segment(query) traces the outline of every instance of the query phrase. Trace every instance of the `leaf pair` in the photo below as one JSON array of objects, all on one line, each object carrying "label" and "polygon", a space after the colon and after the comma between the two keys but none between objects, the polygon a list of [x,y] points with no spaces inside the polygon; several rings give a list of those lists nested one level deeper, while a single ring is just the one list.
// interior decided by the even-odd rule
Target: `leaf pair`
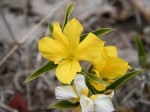
[{"label": "leaf pair", "polygon": [[[106,89],[107,91],[109,89],[116,90],[128,81],[134,77],[142,72],[142,70],[138,70],[140,71],[134,71],[127,73],[126,74],[119,78],[115,81],[109,85],[108,86]],[[96,93],[95,90],[90,83],[89,80],[94,81],[92,82],[99,83],[103,83],[103,80],[100,78],[94,75],[89,74],[85,76],[87,76],[87,79],[90,79],[85,81],[87,82],[86,83],[89,89],[95,94]]]}]

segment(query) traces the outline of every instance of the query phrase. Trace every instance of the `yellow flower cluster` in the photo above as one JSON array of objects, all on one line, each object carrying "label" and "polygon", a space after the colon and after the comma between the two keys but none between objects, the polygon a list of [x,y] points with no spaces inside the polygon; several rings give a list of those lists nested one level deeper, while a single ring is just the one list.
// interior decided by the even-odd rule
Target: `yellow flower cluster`
[{"label": "yellow flower cluster", "polygon": [[[66,84],[70,84],[74,78],[76,74],[82,70],[79,62],[82,60],[88,61],[94,65],[94,68],[97,72],[97,76],[101,78],[114,79],[119,77],[125,74],[128,69],[128,63],[122,59],[118,58],[118,55],[117,50],[115,46],[105,46],[105,42],[100,39],[95,35],[91,33],[89,33],[85,39],[81,42],[80,41],[80,36],[83,30],[83,28],[80,22],[74,18],[68,22],[62,31],[61,27],[60,27],[59,23],[55,22],[53,28],[53,32],[52,37],[45,37],[40,40],[39,39],[38,45],[39,51],[42,53],[43,57],[44,57],[50,61],[52,61],[56,64],[58,64],[58,66],[56,69],[56,75],[59,80],[63,83]],[[97,89],[99,85],[95,84],[93,84]]]},{"label": "yellow flower cluster", "polygon": [[[38,41],[38,46],[39,50],[43,56],[44,57],[50,61],[52,61],[56,64],[58,65],[56,69],[56,75],[59,80],[63,83],[69,85],[62,86],[58,86],[55,90],[56,99],[65,100],[67,100],[74,103],[79,102],[83,112],[112,112],[114,109],[113,105],[110,99],[110,95],[103,94],[99,94],[91,95],[89,98],[89,89],[85,83],[85,78],[81,71],[82,71],[82,66],[81,68],[80,61],[82,60],[90,62],[93,66],[94,75],[98,78],[102,80],[102,82],[101,83],[97,83],[91,80],[89,80],[90,83],[94,89],[98,91],[102,91],[106,90],[107,84],[108,84],[126,73],[129,67],[128,63],[120,58],[118,56],[117,48],[114,46],[105,46],[105,42],[103,41],[98,37],[92,33],[88,34],[83,41],[80,41],[80,36],[83,30],[83,28],[80,22],[74,18],[73,18],[66,24],[63,30],[61,28],[59,23],[55,22],[53,26],[53,30],[52,37],[45,37]],[[106,106],[107,108],[104,107]]]}]

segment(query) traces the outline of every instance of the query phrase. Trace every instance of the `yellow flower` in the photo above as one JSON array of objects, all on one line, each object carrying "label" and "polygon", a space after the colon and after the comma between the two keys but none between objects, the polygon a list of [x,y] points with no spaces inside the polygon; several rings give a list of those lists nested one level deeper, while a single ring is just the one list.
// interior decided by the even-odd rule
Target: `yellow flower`
[{"label": "yellow flower", "polygon": [[98,83],[92,82],[91,83],[94,87],[96,90],[101,91],[105,90],[107,86],[107,84],[109,84],[113,82],[114,80],[115,79],[125,74],[130,67],[127,62],[119,58],[118,59],[118,54],[117,50],[115,46],[106,46],[108,47],[104,47],[103,50],[102,56],[99,56],[99,58],[95,60],[93,64],[94,66],[95,75],[100,78],[104,78],[109,79],[109,80],[102,83]]},{"label": "yellow flower", "polygon": [[126,73],[129,67],[128,63],[120,58],[118,58],[118,54],[117,50],[115,46],[106,46],[108,47],[104,47],[103,52],[103,57],[99,57],[99,59],[94,62],[94,68],[98,71],[99,75],[101,78],[114,79],[120,77]]},{"label": "yellow flower", "polygon": [[55,62],[53,63],[58,64],[58,67],[56,69],[56,75],[59,80],[63,83],[68,84],[72,83],[71,82],[74,78],[76,74],[76,73],[81,71],[81,67],[79,63],[80,60],[85,60],[91,62],[96,58],[100,56],[104,45],[104,42],[101,40],[95,35],[91,33],[89,33],[85,39],[80,43],[80,34],[82,33],[83,29],[83,28],[79,21],[74,18],[67,23],[63,31],[61,29],[59,23],[55,22],[53,28],[53,38],[47,37],[42,38],[38,43],[39,50],[45,58],[49,60]]}]

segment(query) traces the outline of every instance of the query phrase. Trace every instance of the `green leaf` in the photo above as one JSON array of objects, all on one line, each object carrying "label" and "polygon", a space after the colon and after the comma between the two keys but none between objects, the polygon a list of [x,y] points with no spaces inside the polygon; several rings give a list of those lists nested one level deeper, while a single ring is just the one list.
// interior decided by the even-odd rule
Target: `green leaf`
[{"label": "green leaf", "polygon": [[131,79],[138,74],[142,72],[143,71],[133,71],[131,72],[130,72],[121,77],[111,84],[109,85],[107,89],[111,89],[116,90],[122,85],[126,83],[127,81]]},{"label": "green leaf", "polygon": [[138,53],[138,57],[140,65],[144,68],[147,66],[147,55],[145,51],[144,46],[141,40],[141,39],[137,33],[135,33],[134,36],[134,41],[135,41]]},{"label": "green leaf", "polygon": [[65,13],[64,21],[63,22],[62,29],[63,29],[69,20],[69,18],[73,10],[74,4],[72,2],[71,4],[67,6]]},{"label": "green leaf", "polygon": [[87,77],[85,81],[87,86],[93,94],[96,94],[96,92],[94,88],[89,81]]},{"label": "green leaf", "polygon": [[48,24],[49,30],[52,35],[53,32],[53,27],[49,22]]},{"label": "green leaf", "polygon": [[44,73],[57,67],[58,66],[53,63],[53,62],[49,62],[47,63],[43,66],[30,75],[25,81],[24,83],[28,82],[40,76]]},{"label": "green leaf", "polygon": [[66,109],[73,108],[79,106],[79,102],[75,103],[72,103],[66,100],[62,100],[64,101],[61,101],[57,103],[53,106],[49,108],[53,108]]},{"label": "green leaf", "polygon": [[104,83],[102,79],[101,78],[96,76],[97,75],[88,74],[90,73],[85,73],[88,79],[96,83]]},{"label": "green leaf", "polygon": [[[116,29],[106,28],[102,28],[98,29],[94,31],[91,32],[97,36],[101,36],[110,32],[114,31]],[[80,40],[80,42],[83,41],[88,34],[88,33],[81,35]]]}]

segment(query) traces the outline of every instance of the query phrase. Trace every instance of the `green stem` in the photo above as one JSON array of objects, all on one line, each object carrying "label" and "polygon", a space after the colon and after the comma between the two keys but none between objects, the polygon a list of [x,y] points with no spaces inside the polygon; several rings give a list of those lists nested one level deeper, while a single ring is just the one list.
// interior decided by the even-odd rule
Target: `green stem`
[{"label": "green stem", "polygon": [[97,92],[94,87],[90,84],[90,82],[87,77],[88,73],[84,70],[82,69],[81,73],[86,77],[87,83],[89,83],[91,87],[92,90],[90,91],[94,94],[97,94]]}]

